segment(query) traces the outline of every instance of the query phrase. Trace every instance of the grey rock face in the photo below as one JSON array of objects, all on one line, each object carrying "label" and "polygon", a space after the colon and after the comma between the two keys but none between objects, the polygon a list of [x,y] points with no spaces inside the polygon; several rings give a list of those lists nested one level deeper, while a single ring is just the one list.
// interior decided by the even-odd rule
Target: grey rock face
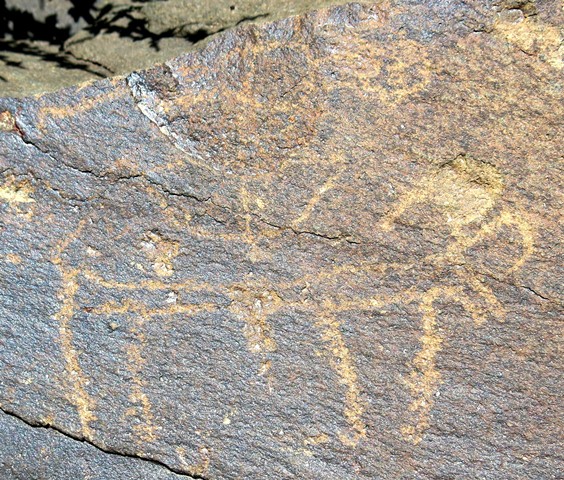
[{"label": "grey rock face", "polygon": [[510,5],[404,1],[372,6],[348,5],[262,25],[248,25],[223,33],[200,50],[143,71],[31,98],[0,100],[0,409],[0,461],[5,479],[35,471],[44,480],[85,470],[84,478],[106,478],[131,464],[131,476],[176,475],[217,480],[240,479],[557,479],[562,471],[562,242],[562,70],[560,34],[562,15],[559,2],[538,3],[534,16]]}]

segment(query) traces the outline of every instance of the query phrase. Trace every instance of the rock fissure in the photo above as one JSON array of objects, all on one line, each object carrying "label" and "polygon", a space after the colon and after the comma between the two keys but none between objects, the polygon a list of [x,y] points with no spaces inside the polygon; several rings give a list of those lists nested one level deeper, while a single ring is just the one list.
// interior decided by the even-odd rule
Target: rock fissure
[{"label": "rock fissure", "polygon": [[537,291],[529,286],[509,281],[495,276],[490,273],[484,272],[478,270],[472,269],[475,273],[491,279],[497,282],[516,288],[525,290],[544,301],[552,303],[561,307],[564,307],[564,304],[557,299],[548,296]]},{"label": "rock fissure", "polygon": [[[7,410],[51,434],[0,414],[1,461],[19,478],[37,470],[47,478],[83,478],[82,472],[102,478],[170,478],[175,470],[193,478],[273,480],[280,478],[361,480],[471,474],[475,477],[538,479],[559,476],[559,464],[554,445],[562,423],[554,392],[559,391],[562,291],[560,228],[561,128],[559,33],[562,12],[556,0],[536,1],[534,19],[517,10],[499,12],[476,1],[448,2],[399,0],[370,6],[355,4],[231,32],[197,52],[181,52],[144,71],[43,96],[0,100],[0,271],[0,378]],[[145,23],[144,8],[168,12],[172,3],[205,5],[194,0],[147,1],[131,15],[120,17],[139,43],[150,44],[143,31],[170,32],[170,23]],[[182,18],[173,34],[216,31],[221,25]],[[240,1],[223,9],[229,24],[246,15]],[[461,18],[475,28],[493,26],[490,35],[477,35],[458,24]],[[120,30],[97,39],[117,50]],[[67,44],[80,57],[90,42]],[[523,0],[503,0],[504,6],[521,5]],[[156,458],[170,468],[148,464]],[[120,451],[111,457],[99,449]]]},{"label": "rock fissure", "polygon": [[196,480],[211,480],[210,478],[192,474],[188,472],[172,467],[161,461],[151,458],[136,454],[126,453],[100,445],[93,441],[77,435],[68,432],[57,426],[25,418],[15,412],[8,409],[4,406],[0,406],[0,412],[8,416],[16,419],[28,426],[34,428],[38,428],[58,433],[71,440],[87,444],[96,449],[108,455],[116,455],[122,457],[140,460],[146,462],[156,465],[180,477]]}]

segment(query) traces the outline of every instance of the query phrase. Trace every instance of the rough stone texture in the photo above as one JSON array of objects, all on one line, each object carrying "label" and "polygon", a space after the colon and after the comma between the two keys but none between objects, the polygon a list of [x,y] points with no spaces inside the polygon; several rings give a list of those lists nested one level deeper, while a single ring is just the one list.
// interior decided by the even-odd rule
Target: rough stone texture
[{"label": "rough stone texture", "polygon": [[[146,68],[152,65],[201,47],[218,33],[247,22],[260,23],[302,13],[324,6],[346,3],[346,0],[286,0],[282,3],[278,0],[209,1],[193,0],[173,0],[140,2],[133,0],[117,3],[113,0],[107,0],[101,4],[111,7],[105,19],[110,28],[105,28],[98,32],[81,31],[65,42],[65,50],[77,58],[86,59],[104,66],[106,70],[114,74],[124,74],[136,69]],[[133,30],[133,35],[124,34],[133,24],[143,26]],[[120,13],[132,7],[136,9],[124,17]]]},{"label": "rough stone texture", "polygon": [[103,452],[88,443],[69,438],[63,434],[48,429],[34,428],[9,415],[0,413],[0,439],[2,446],[0,461],[0,478],[28,480],[33,479],[77,479],[106,480],[110,479],[129,480],[166,480],[182,478],[161,465],[149,463],[140,459]]},{"label": "rough stone texture", "polygon": [[52,91],[79,83],[146,68],[202,47],[217,34],[244,23],[259,23],[302,13],[319,7],[346,3],[346,0],[250,0],[233,2],[224,0],[30,0],[0,0],[0,96],[22,97]]},{"label": "rough stone texture", "polygon": [[[562,10],[559,2],[513,3],[402,1],[371,7],[347,6],[261,26],[245,26],[222,36],[200,51],[153,69],[31,99],[0,100],[0,402],[3,412],[0,449],[1,478],[20,478],[35,468],[38,478],[68,478],[61,468],[76,472],[75,478],[111,478],[125,460],[151,478],[151,471],[210,479],[557,479],[563,470],[562,453],[562,133]],[[85,461],[91,473],[75,467]]]}]

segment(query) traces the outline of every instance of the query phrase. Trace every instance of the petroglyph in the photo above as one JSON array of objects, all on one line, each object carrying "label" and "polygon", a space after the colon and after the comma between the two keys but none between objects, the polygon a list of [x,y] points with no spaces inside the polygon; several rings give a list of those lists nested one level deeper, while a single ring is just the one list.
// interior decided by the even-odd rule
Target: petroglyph
[{"label": "petroglyph", "polygon": [[237,318],[242,319],[245,323],[244,332],[249,344],[249,350],[256,353],[265,352],[271,352],[276,350],[276,343],[271,335],[271,328],[267,321],[269,315],[279,310],[283,306],[282,301],[275,291],[270,290],[256,291],[245,285],[241,285],[232,287],[231,294],[233,301],[229,308]]},{"label": "petroglyph", "polygon": [[[53,107],[51,106],[46,106],[41,109],[37,125],[40,130],[47,131],[49,127],[46,122],[50,120],[52,122],[86,113],[92,110],[110,100],[116,100],[120,98],[127,97],[128,94],[125,88],[115,88],[104,92],[98,92],[98,94],[86,99],[83,98],[79,103],[70,101],[67,105]],[[122,83],[121,78],[108,80],[116,86]]]},{"label": "petroglyph", "polygon": [[[412,40],[404,38],[403,33],[399,33],[398,38],[401,45],[400,51],[407,52],[398,57],[397,51],[392,51],[386,48],[386,43],[376,44],[365,39],[356,37],[343,37],[343,43],[335,47],[332,60],[337,64],[347,63],[349,67],[341,73],[353,87],[354,85],[365,94],[377,96],[381,101],[390,104],[399,103],[425,89],[431,80],[432,66],[420,44]],[[378,21],[374,20],[375,25]]]},{"label": "petroglyph", "polygon": [[[430,259],[437,265],[467,265],[465,254],[469,248],[486,238],[494,235],[503,225],[516,227],[521,236],[522,254],[513,263],[506,273],[514,272],[520,269],[533,251],[534,233],[524,213],[515,214],[503,207],[493,218],[488,220],[488,216],[494,209],[503,189],[503,179],[499,171],[492,165],[462,156],[440,168],[439,172],[426,178],[412,190],[407,191],[381,221],[381,228],[386,231],[393,229],[395,223],[400,217],[419,204],[436,205],[450,229],[452,239],[445,252]],[[505,311],[492,290],[481,281],[477,272],[468,269],[457,269],[456,273],[460,280],[460,286],[434,287],[421,293],[400,295],[395,299],[374,302],[379,305],[392,301],[406,302],[417,301],[422,316],[421,323],[423,334],[420,339],[421,349],[412,362],[412,372],[407,382],[413,399],[408,410],[414,414],[414,420],[402,428],[403,436],[417,445],[430,425],[430,415],[436,394],[441,383],[441,375],[436,366],[437,356],[443,347],[444,339],[437,326],[437,313],[433,303],[440,300],[460,303],[471,315],[476,325],[482,325],[488,316],[502,321]],[[476,294],[475,299],[463,292],[465,287]],[[468,228],[477,225],[477,230]]]},{"label": "petroglyph", "polygon": [[[99,446],[105,461],[156,469],[195,477],[398,478],[439,477],[449,470],[474,472],[479,477],[537,478],[539,470],[557,477],[558,458],[551,448],[559,432],[555,409],[543,408],[558,369],[558,325],[561,289],[558,242],[561,108],[559,4],[508,0],[486,8],[478,2],[383,2],[369,6],[355,4],[263,26],[241,25],[241,30],[207,41],[202,53],[186,55],[132,75],[33,98],[3,99],[0,111],[0,306],[7,352],[0,363],[3,407],[33,425],[52,427],[69,438],[19,425],[14,437],[42,436],[60,445],[62,464],[47,448],[36,460],[13,449],[15,466],[27,471],[42,463],[66,470],[78,463],[64,458],[65,444],[76,448],[82,463]],[[529,456],[531,443],[546,455]]]},{"label": "petroglyph", "polygon": [[[389,296],[378,294],[353,298],[336,294],[326,297],[322,294],[291,301],[283,299],[283,293],[299,287],[314,286],[317,292],[324,282],[348,281],[359,275],[383,276],[393,271],[405,276],[414,275],[417,270],[413,264],[374,263],[344,264],[324,268],[291,281],[272,283],[260,277],[249,277],[245,281],[215,285],[199,280],[167,281],[174,271],[174,262],[181,248],[180,243],[166,238],[156,231],[148,232],[140,246],[151,263],[154,275],[136,282],[122,282],[108,279],[90,269],[65,269],[60,254],[80,232],[80,228],[60,246],[53,262],[62,270],[61,310],[56,316],[61,325],[61,339],[68,370],[75,373],[73,401],[77,406],[85,435],[92,435],[88,423],[94,419],[94,403],[86,393],[87,382],[79,365],[77,352],[72,346],[70,323],[77,307],[73,301],[81,279],[105,289],[120,291],[162,291],[164,295],[174,293],[174,301],[153,308],[138,301],[110,302],[91,308],[91,315],[117,315],[131,318],[131,334],[136,340],[127,346],[128,368],[132,375],[129,397],[132,405],[126,413],[140,419],[136,429],[140,444],[155,441],[157,428],[149,400],[144,391],[143,369],[148,365],[144,353],[146,322],[155,317],[167,318],[172,315],[192,316],[225,308],[242,322],[249,351],[261,360],[256,373],[266,377],[272,390],[272,360],[269,355],[278,349],[268,317],[293,309],[308,312],[327,347],[330,365],[344,387],[343,414],[347,427],[337,434],[338,441],[353,449],[369,434],[363,420],[366,407],[363,401],[353,354],[346,345],[339,314],[352,311],[382,311],[388,304],[416,304],[421,316],[421,348],[411,362],[412,373],[405,381],[412,398],[406,423],[401,430],[406,439],[417,445],[430,425],[430,417],[436,394],[442,382],[440,372],[436,369],[437,357],[444,348],[445,337],[437,323],[436,302],[460,303],[478,326],[490,317],[502,320],[504,311],[495,294],[470,267],[455,270],[461,285],[447,285],[421,291],[411,289]],[[495,236],[501,227],[516,229],[521,239],[522,249],[520,257],[515,260],[508,273],[518,271],[533,251],[534,232],[524,216],[496,206],[504,186],[502,176],[494,166],[462,156],[444,165],[401,196],[378,224],[383,231],[393,230],[397,221],[421,206],[437,206],[441,217],[434,220],[448,224],[452,240],[443,252],[428,257],[425,261],[437,266],[466,264],[466,251],[479,242]],[[255,246],[262,232],[254,222],[251,205],[261,208],[259,202],[243,186],[240,196],[244,224],[240,233],[233,233],[228,240]],[[295,227],[306,221],[326,193],[337,188],[344,169],[342,165],[316,191],[292,223]],[[211,302],[194,305],[177,303],[178,292],[222,293],[230,300],[226,308]],[[190,233],[197,238],[220,238],[201,229]],[[260,252],[256,252],[248,258],[255,262]]]},{"label": "petroglyph", "polygon": [[561,70],[564,65],[564,35],[562,29],[556,26],[547,24],[540,20],[537,15],[525,15],[521,9],[502,10],[493,26],[493,33],[511,44],[528,55],[533,55],[537,54],[543,60],[554,68]]},{"label": "petroglyph", "polygon": [[19,255],[12,253],[10,253],[0,257],[2,259],[9,263],[10,263],[14,265],[20,265],[23,261],[22,257]]},{"label": "petroglyph", "polygon": [[253,231],[252,222],[253,218],[252,211],[252,206],[254,202],[259,209],[261,204],[262,200],[258,199],[253,200],[244,186],[240,190],[240,199],[243,215],[245,228],[243,236],[239,235],[235,235],[238,241],[244,240],[249,247],[248,258],[253,262],[259,261],[265,258],[265,252],[259,248],[256,236]]},{"label": "petroglyph", "polygon": [[[284,302],[275,290],[257,280],[219,287],[219,291],[224,290],[231,300],[228,310],[237,318],[244,322],[243,332],[248,342],[249,351],[262,359],[257,374],[265,376],[271,381],[269,374],[272,364],[267,355],[277,349],[268,317],[283,309],[297,307],[309,309],[319,319],[314,322],[328,346],[332,367],[345,387],[344,416],[350,428],[350,432],[342,432],[337,436],[342,443],[353,448],[366,434],[366,429],[362,422],[363,404],[360,398],[360,390],[352,356],[344,341],[338,320],[325,314],[328,306],[317,303]],[[127,346],[128,369],[132,374],[131,392],[129,397],[132,403],[126,414],[137,416],[141,423],[136,426],[139,443],[155,441],[156,430],[149,400],[143,389],[142,371],[147,362],[143,354],[143,347],[146,341],[144,327],[147,321],[154,316],[168,317],[175,314],[190,315],[218,310],[218,305],[211,303],[195,305],[172,303],[165,306],[150,308],[142,303],[129,300],[121,303],[109,302],[90,309],[90,314],[109,316],[116,315],[133,317],[131,332],[136,342]],[[183,282],[170,282],[150,279],[138,282],[119,282],[107,280],[89,269],[64,269],[59,253],[54,261],[63,271],[64,287],[61,294],[63,305],[56,317],[61,323],[61,337],[69,370],[80,372],[79,379],[75,381],[73,399],[81,415],[84,435],[92,434],[88,423],[96,418],[93,413],[94,403],[85,392],[86,380],[78,362],[78,354],[72,346],[72,332],[69,325],[77,308],[74,299],[78,289],[80,278],[105,288],[126,291],[146,289],[151,290],[195,292],[213,291],[212,286],[202,282],[187,281]],[[323,274],[321,278],[329,278],[344,271],[355,272],[354,266],[343,266]],[[79,233],[82,227],[58,248],[61,252]],[[281,288],[291,288],[304,282],[303,280],[281,284]]]},{"label": "petroglyph", "polygon": [[3,111],[5,112],[0,112],[0,131],[11,132],[15,130],[16,130],[16,124],[14,116],[8,111]]},{"label": "petroglyph", "polygon": [[[455,238],[459,238],[462,234],[461,229],[465,226],[481,220],[493,208],[503,189],[502,177],[494,166],[462,155],[441,167],[435,174],[425,177],[420,183],[407,191],[396,203],[389,212],[381,221],[381,228],[387,231],[391,230],[395,221],[399,219],[405,211],[419,204],[430,203],[436,205],[441,211]],[[443,221],[443,217],[437,220]]]},{"label": "petroglyph", "polygon": [[[402,432],[407,439],[416,444],[421,441],[430,424],[429,419],[436,393],[441,383],[441,375],[436,368],[436,358],[441,350],[444,339],[437,326],[437,314],[433,303],[446,300],[461,304],[471,315],[476,325],[481,325],[489,316],[503,321],[504,309],[491,289],[470,269],[457,269],[456,273],[460,280],[460,286],[437,287],[421,292],[409,290],[390,297],[377,295],[372,298],[341,299],[337,296],[324,301],[320,299],[307,306],[322,318],[315,323],[329,343],[335,359],[331,364],[347,388],[344,415],[352,431],[338,436],[345,445],[354,446],[366,435],[366,429],[362,422],[363,405],[359,397],[359,387],[352,357],[344,342],[337,319],[327,315],[361,308],[366,310],[379,309],[394,303],[417,303],[422,316],[421,350],[412,361],[412,373],[406,382],[413,398],[408,410],[414,415],[413,422],[402,427]],[[516,228],[521,237],[522,253],[506,273],[517,271],[532,253],[534,232],[522,211],[515,214],[504,208],[493,218],[489,219],[504,189],[502,174],[492,165],[462,155],[441,167],[438,172],[425,178],[420,184],[402,196],[380,222],[380,227],[385,231],[393,230],[395,221],[418,205],[436,205],[441,213],[441,220],[449,225],[452,240],[444,252],[425,259],[436,265],[466,264],[465,252],[480,241],[494,235],[503,225]],[[301,282],[317,282],[342,274],[354,275],[372,270],[382,273],[395,269],[411,275],[414,265],[343,265],[328,271],[323,269],[312,278],[303,278]],[[329,178],[314,195],[292,225],[296,225],[307,219],[325,192],[334,187],[341,171]],[[477,300],[465,293],[465,288],[477,295]],[[467,227],[476,225],[479,229],[467,231]]]},{"label": "petroglyph", "polygon": [[[210,303],[194,305],[178,303],[174,290],[197,291],[189,288],[195,283],[189,282],[181,284],[168,284],[157,280],[135,283],[129,283],[105,281],[98,275],[86,269],[80,273],[84,278],[97,283],[109,289],[130,291],[140,289],[169,291],[173,296],[167,295],[167,306],[150,308],[141,302],[136,302],[128,299],[122,303],[110,302],[101,305],[90,310],[91,314],[109,316],[115,315],[131,317],[130,331],[135,339],[135,343],[130,343],[126,346],[127,366],[132,375],[131,392],[129,396],[132,405],[126,412],[126,416],[136,416],[140,423],[134,425],[139,445],[156,440],[158,428],[155,423],[150,400],[143,390],[145,383],[142,372],[147,362],[144,352],[146,343],[145,326],[148,320],[156,316],[165,318],[172,315],[185,315],[192,316],[201,312],[210,312],[218,309],[217,305]],[[200,290],[207,291],[206,285],[201,285]]]},{"label": "petroglyph", "polygon": [[110,306],[105,306],[98,310],[110,315],[116,313],[126,313],[135,312],[129,329],[136,342],[129,342],[126,347],[127,360],[127,367],[132,376],[132,381],[130,387],[129,399],[132,405],[126,412],[126,416],[133,416],[137,417],[139,422],[134,425],[134,429],[137,435],[136,442],[140,446],[144,443],[151,442],[156,440],[156,428],[154,424],[154,418],[150,401],[148,397],[143,390],[145,383],[142,377],[142,372],[146,362],[144,355],[144,350],[146,343],[146,336],[144,332],[144,326],[149,316],[144,306],[137,306],[134,309],[129,300],[123,307],[112,310]]},{"label": "petroglyph", "polygon": [[339,179],[346,169],[346,164],[343,164],[338,167],[337,172],[327,178],[327,179],[322,186],[318,188],[314,195],[310,198],[302,212],[292,223],[293,228],[297,228],[304,222],[309,219],[318,203],[319,203],[325,193],[334,188]]},{"label": "petroglyph", "polygon": [[142,243],[142,248],[153,263],[152,264],[153,269],[158,276],[163,277],[171,276],[173,272],[173,261],[179,252],[179,246],[178,242],[165,238],[157,232],[148,232],[147,237]]},{"label": "petroglyph", "polygon": [[474,320],[477,324],[481,324],[484,320],[477,310],[472,301],[463,291],[461,287],[434,287],[421,295],[419,306],[422,316],[421,322],[423,334],[420,339],[421,349],[412,360],[412,371],[409,379],[406,383],[410,389],[413,400],[409,407],[409,411],[414,413],[415,418],[412,423],[402,427],[402,433],[413,443],[418,444],[422,439],[423,434],[428,428],[430,424],[430,413],[434,403],[435,395],[442,381],[440,372],[436,368],[437,355],[441,351],[444,340],[437,325],[437,312],[434,306],[435,301],[448,299],[452,301],[461,303],[471,313]]},{"label": "petroglyph", "polygon": [[27,181],[17,181],[12,176],[4,185],[0,187],[0,203],[5,202],[12,206],[14,206],[19,203],[32,203],[36,201],[30,196],[33,192],[33,190]]},{"label": "petroglyph", "polygon": [[323,309],[322,317],[317,320],[315,324],[321,331],[323,340],[327,342],[330,353],[331,353],[330,360],[331,365],[339,377],[340,381],[346,388],[345,399],[344,416],[350,428],[350,432],[341,432],[338,436],[340,441],[345,445],[351,447],[355,447],[362,438],[366,437],[366,427],[361,419],[364,412],[364,405],[360,397],[360,388],[358,382],[358,378],[352,355],[345,342],[341,330],[341,325],[339,321],[330,314],[331,306],[326,304]]},{"label": "petroglyph", "polygon": [[82,370],[79,360],[79,353],[73,345],[73,333],[71,323],[77,308],[75,297],[79,286],[77,278],[79,270],[65,265],[62,256],[71,243],[77,239],[86,224],[86,220],[82,220],[78,225],[74,232],[70,233],[56,248],[51,261],[59,270],[61,278],[61,288],[58,296],[61,303],[61,308],[53,317],[59,324],[59,335],[61,348],[65,364],[65,368],[68,376],[67,380],[70,386],[69,399],[76,407],[80,422],[82,435],[89,440],[93,440],[93,432],[89,423],[97,419],[94,413],[95,403],[86,390],[89,382]]},{"label": "petroglyph", "polygon": [[[416,208],[435,208],[427,217],[432,227],[446,224],[451,238],[445,250],[424,257],[423,262],[438,267],[461,266],[454,271],[459,285],[406,290],[390,296],[375,291],[370,294],[323,294],[324,282],[336,283],[363,275],[385,278],[390,272],[417,279],[417,268],[413,264],[365,262],[318,267],[315,271],[282,282],[251,275],[219,285],[183,277],[174,265],[184,245],[154,229],[146,232],[139,245],[151,266],[146,277],[134,282],[119,281],[90,268],[67,268],[58,254],[53,261],[62,271],[61,311],[55,316],[61,325],[61,338],[68,370],[78,372],[74,396],[85,435],[91,434],[88,425],[93,418],[94,403],[86,394],[86,383],[72,341],[70,324],[77,307],[74,299],[82,281],[103,289],[136,293],[144,290],[174,295],[175,301],[156,308],[138,301],[109,302],[91,308],[90,314],[131,318],[131,334],[135,341],[127,347],[128,369],[132,375],[129,414],[141,419],[137,433],[141,443],[154,441],[157,429],[149,401],[144,391],[143,371],[150,360],[144,357],[145,328],[155,317],[190,316],[224,309],[240,321],[249,352],[261,361],[256,373],[272,379],[272,353],[278,350],[271,320],[274,315],[295,309],[308,314],[329,352],[329,363],[344,390],[343,416],[347,426],[337,434],[338,440],[352,449],[370,434],[362,419],[366,410],[355,361],[342,333],[344,312],[381,310],[392,304],[416,304],[421,318],[421,348],[411,362],[412,371],[406,383],[411,394],[410,419],[401,431],[412,443],[419,443],[428,428],[435,395],[442,383],[436,357],[444,350],[445,337],[437,325],[436,304],[445,301],[461,304],[478,325],[490,317],[502,319],[504,311],[494,292],[484,283],[467,258],[468,249],[495,236],[501,228],[516,229],[521,240],[522,252],[506,273],[515,274],[533,253],[534,233],[524,214],[499,204],[505,181],[495,165],[461,155],[432,172],[415,185],[396,188],[404,191],[375,227],[389,233],[401,221],[407,221]],[[291,52],[304,75],[285,75],[278,72],[277,56],[267,43],[253,45],[249,54],[254,60],[235,87],[161,97],[147,88],[142,77],[135,73],[127,80],[139,108],[182,152],[193,152],[192,158],[174,159],[156,170],[179,169],[187,162],[215,172],[212,160],[203,162],[195,147],[168,119],[178,109],[190,110],[192,120],[201,117],[199,113],[219,101],[233,119],[231,131],[240,147],[222,166],[243,179],[275,180],[275,171],[262,168],[259,159],[268,154],[265,144],[285,150],[285,157],[276,167],[283,173],[295,162],[317,162],[318,158],[294,158],[291,151],[316,133],[318,95],[332,89],[319,72],[333,63],[347,65],[339,70],[345,84],[386,103],[399,103],[424,90],[432,82],[432,66],[420,44],[398,33],[400,48],[390,52],[387,45],[345,32],[324,63],[301,45]],[[199,240],[222,240],[245,245],[247,260],[256,264],[269,256],[258,244],[263,237],[281,237],[287,230],[300,231],[313,214],[323,210],[327,193],[339,191],[348,165],[341,156],[329,157],[330,173],[314,190],[299,213],[285,225],[270,231],[257,212],[264,210],[266,202],[251,191],[252,182],[244,183],[234,195],[239,202],[233,213],[242,224],[238,231],[220,234],[192,224],[190,211],[176,217],[169,213],[174,200],[154,186],[146,187],[164,212],[164,222]],[[221,307],[211,302],[194,305],[176,302],[179,293],[222,293],[230,303]],[[209,134],[209,124],[190,124],[200,137],[209,138],[209,149],[224,153],[230,144],[220,137]],[[267,109],[257,81],[268,72],[278,75],[279,84],[272,93]],[[307,290],[310,285],[316,293],[299,299],[285,300],[285,293],[298,287]],[[24,184],[11,191],[8,201],[32,201]],[[44,107],[41,112],[56,119],[68,116],[68,108]],[[189,74],[173,61],[167,66],[176,79]],[[91,109],[99,103],[92,97],[72,115]],[[363,20],[375,27],[383,22],[378,17]],[[265,130],[260,141],[248,132]],[[112,98],[119,98],[124,91],[115,89]],[[252,161],[244,149],[253,150]],[[230,51],[224,60],[230,62]],[[246,117],[246,122],[234,121]]]}]

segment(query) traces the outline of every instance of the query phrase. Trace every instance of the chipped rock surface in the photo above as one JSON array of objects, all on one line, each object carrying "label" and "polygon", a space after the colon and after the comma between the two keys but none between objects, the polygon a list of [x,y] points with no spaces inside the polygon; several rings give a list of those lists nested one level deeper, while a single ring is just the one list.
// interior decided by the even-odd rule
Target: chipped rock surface
[{"label": "chipped rock surface", "polygon": [[556,479],[562,472],[562,223],[562,11],[559,2],[413,2],[400,0],[371,6],[349,5],[259,26],[243,26],[212,41],[204,49],[148,70],[32,98],[0,100],[0,479],[30,478],[373,479]]},{"label": "chipped rock surface", "polygon": [[114,75],[128,74],[132,71],[149,67],[202,47],[217,34],[245,23],[262,23],[288,17],[331,5],[347,3],[345,0],[238,0],[233,2],[225,0],[1,0],[0,5],[0,97],[23,97],[55,91],[65,87]]}]

